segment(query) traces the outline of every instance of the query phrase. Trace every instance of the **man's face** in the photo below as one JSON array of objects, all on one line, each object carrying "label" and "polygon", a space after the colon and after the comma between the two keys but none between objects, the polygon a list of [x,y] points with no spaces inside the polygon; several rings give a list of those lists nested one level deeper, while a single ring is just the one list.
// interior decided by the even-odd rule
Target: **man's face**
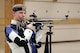
[{"label": "man's face", "polygon": [[19,11],[17,11],[13,13],[14,19],[18,20],[16,21],[20,21],[24,20],[26,13],[25,11],[21,10]]}]

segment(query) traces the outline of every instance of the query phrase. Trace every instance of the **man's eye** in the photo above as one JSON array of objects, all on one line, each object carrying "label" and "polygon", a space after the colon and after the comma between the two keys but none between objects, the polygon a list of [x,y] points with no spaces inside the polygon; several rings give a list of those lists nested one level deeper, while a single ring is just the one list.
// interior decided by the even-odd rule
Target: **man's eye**
[{"label": "man's eye", "polygon": [[25,12],[24,14],[26,14]]},{"label": "man's eye", "polygon": [[20,12],[21,15],[23,12]]}]

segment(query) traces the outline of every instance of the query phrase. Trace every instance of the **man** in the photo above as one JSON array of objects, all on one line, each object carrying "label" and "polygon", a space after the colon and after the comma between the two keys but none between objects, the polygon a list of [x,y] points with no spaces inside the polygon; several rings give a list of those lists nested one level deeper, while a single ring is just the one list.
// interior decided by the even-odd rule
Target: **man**
[{"label": "man", "polygon": [[[12,9],[12,14],[14,18],[13,17],[13,21],[12,19],[10,25],[6,26],[5,30],[6,36],[6,40],[11,50],[11,53],[37,53],[37,47],[36,49],[37,44],[36,43],[39,43],[39,40],[36,42],[36,39],[39,39],[37,38],[35,38],[35,34],[33,30],[32,31],[33,25],[32,23],[31,23],[26,26],[24,23],[22,26],[22,22],[25,18],[26,12],[26,7],[22,4],[17,4],[13,6]],[[41,45],[39,44],[38,44],[39,46]]]}]

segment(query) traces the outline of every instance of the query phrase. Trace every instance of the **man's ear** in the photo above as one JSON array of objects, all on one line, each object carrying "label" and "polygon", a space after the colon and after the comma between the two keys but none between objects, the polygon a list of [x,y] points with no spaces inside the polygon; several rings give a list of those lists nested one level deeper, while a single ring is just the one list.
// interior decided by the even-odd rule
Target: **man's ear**
[{"label": "man's ear", "polygon": [[12,15],[16,14],[14,13],[16,12],[12,11]]}]

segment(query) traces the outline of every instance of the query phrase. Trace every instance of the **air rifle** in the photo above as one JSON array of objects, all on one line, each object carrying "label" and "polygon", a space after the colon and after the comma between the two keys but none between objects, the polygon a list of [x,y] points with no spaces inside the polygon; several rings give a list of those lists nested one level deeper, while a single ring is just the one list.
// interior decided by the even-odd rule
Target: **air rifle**
[{"label": "air rifle", "polygon": [[52,24],[53,21],[51,20],[42,20],[38,19],[35,13],[32,14],[28,17],[33,17],[33,19],[29,19],[29,21],[28,19],[29,23],[35,23],[32,25],[36,27],[35,28],[37,31],[41,29],[42,29],[44,23],[45,24],[49,24],[47,23]]}]

